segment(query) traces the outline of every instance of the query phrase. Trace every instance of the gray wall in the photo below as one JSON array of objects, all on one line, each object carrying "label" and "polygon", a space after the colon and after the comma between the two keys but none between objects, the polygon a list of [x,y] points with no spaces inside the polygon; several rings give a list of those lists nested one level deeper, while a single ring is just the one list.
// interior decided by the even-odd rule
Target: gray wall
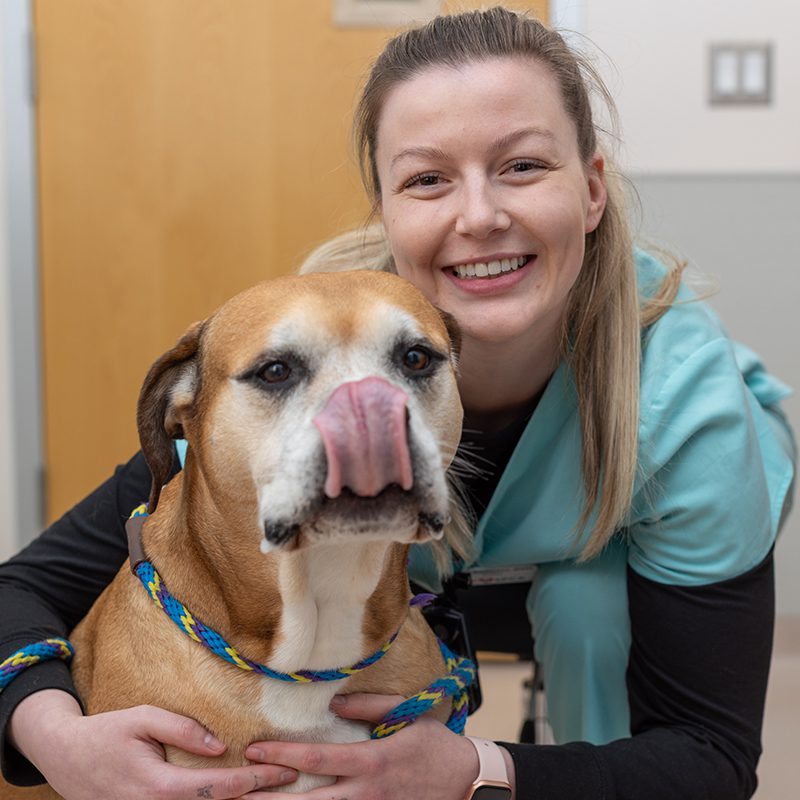
[{"label": "gray wall", "polygon": [[[796,246],[800,225],[800,175],[651,175],[634,176],[642,207],[640,233],[665,245],[689,259],[691,265],[715,281],[718,290],[709,301],[722,316],[731,335],[758,352],[772,372],[800,393],[800,255]],[[778,613],[800,615],[800,511],[796,510],[785,525],[777,547]],[[800,430],[800,395],[794,394],[784,405],[796,431]]]}]

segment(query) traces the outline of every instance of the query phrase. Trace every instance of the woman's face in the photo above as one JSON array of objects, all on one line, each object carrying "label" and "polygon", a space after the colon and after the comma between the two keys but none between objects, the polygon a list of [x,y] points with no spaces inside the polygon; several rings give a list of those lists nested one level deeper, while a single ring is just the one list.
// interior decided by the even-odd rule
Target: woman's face
[{"label": "woman's face", "polygon": [[379,123],[376,153],[382,215],[398,273],[418,286],[434,304],[456,316],[465,337],[487,342],[557,343],[569,291],[579,275],[583,259],[585,234],[595,229],[604,211],[606,194],[602,176],[603,162],[599,154],[587,165],[579,155],[574,124],[564,110],[558,86],[548,69],[534,60],[498,57],[457,68],[434,67],[395,87],[388,93]]}]

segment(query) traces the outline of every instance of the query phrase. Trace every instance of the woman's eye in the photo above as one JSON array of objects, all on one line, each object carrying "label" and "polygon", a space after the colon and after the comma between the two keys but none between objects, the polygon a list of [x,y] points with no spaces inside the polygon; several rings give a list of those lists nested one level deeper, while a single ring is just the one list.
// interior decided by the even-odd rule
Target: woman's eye
[{"label": "woman's eye", "polygon": [[403,363],[406,368],[414,372],[419,372],[427,369],[431,362],[431,355],[425,350],[419,347],[415,347],[407,350],[403,357]]},{"label": "woman's eye", "polygon": [[404,188],[410,188],[416,186],[429,187],[438,185],[440,181],[440,175],[437,173],[423,173],[413,177],[404,184]]},{"label": "woman's eye", "polygon": [[524,173],[546,169],[545,166],[539,162],[531,160],[520,160],[511,164],[509,171],[516,173]]},{"label": "woman's eye", "polygon": [[267,383],[273,384],[283,382],[287,380],[291,374],[291,368],[285,361],[274,361],[266,364],[256,373],[257,377]]}]

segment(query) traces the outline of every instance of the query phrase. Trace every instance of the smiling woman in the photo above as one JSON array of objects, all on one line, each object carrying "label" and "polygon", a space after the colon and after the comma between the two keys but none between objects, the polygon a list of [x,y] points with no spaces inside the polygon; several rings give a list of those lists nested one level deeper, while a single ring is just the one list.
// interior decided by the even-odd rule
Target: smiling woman
[{"label": "smiling woman", "polygon": [[[582,423],[582,468],[586,499],[579,528],[594,514],[593,532],[582,554],[595,555],[619,526],[628,507],[636,468],[639,338],[637,319],[639,300],[635,286],[632,244],[614,174],[607,174],[592,118],[590,88],[605,100],[614,119],[613,102],[592,67],[569,50],[559,36],[538,23],[517,24],[526,18],[496,8],[484,14],[444,18],[392,40],[378,59],[357,108],[355,136],[364,181],[391,247],[391,268],[421,287],[432,301],[455,315],[465,337],[460,387],[469,425],[496,430],[515,420],[540,395],[562,356],[570,360],[574,372]],[[652,323],[673,300],[681,274],[677,267],[666,275],[644,305],[643,318]],[[478,18],[491,22],[491,33],[472,26]],[[503,262],[515,259],[521,267],[503,272]],[[477,276],[490,262],[498,275]],[[475,279],[462,275],[474,265]],[[517,365],[526,364],[523,381]]]}]

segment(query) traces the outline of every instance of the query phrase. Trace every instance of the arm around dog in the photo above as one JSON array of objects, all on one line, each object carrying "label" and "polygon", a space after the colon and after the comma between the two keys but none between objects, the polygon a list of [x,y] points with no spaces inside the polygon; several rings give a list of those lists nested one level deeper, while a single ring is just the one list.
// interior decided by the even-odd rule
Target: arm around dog
[{"label": "arm around dog", "polygon": [[[0,607],[4,608],[0,622],[0,659],[35,641],[50,637],[67,637],[109,583],[127,557],[124,521],[132,510],[150,491],[150,473],[140,452],[126,464],[118,467],[113,476],[53,524],[26,548],[5,564],[0,565]],[[4,739],[11,716],[25,697],[45,689],[58,689],[77,698],[67,665],[63,661],[54,660],[41,663],[21,673],[0,695],[0,757],[4,777],[11,782],[23,785],[39,784],[43,779],[40,773],[13,748],[6,746]],[[180,468],[176,458],[173,474]]]},{"label": "arm around dog", "polygon": [[[600,746],[581,741],[558,745],[503,744],[508,773],[517,796],[569,800],[636,800],[646,796],[666,800],[747,798],[755,789],[755,768],[760,752],[760,732],[771,638],[774,607],[774,572],[771,552],[761,564],[741,576],[704,587],[669,587],[627,571],[634,643],[628,674],[632,735]],[[435,798],[439,800],[462,800],[477,771],[465,741],[425,716],[406,729],[384,740],[338,745],[258,742],[246,752],[250,759],[339,777],[334,794],[314,792],[294,797],[298,800],[360,800],[364,798]],[[331,706],[339,716],[376,722],[399,698],[355,694],[343,705]],[[289,795],[254,793],[246,797],[282,800]]]}]

